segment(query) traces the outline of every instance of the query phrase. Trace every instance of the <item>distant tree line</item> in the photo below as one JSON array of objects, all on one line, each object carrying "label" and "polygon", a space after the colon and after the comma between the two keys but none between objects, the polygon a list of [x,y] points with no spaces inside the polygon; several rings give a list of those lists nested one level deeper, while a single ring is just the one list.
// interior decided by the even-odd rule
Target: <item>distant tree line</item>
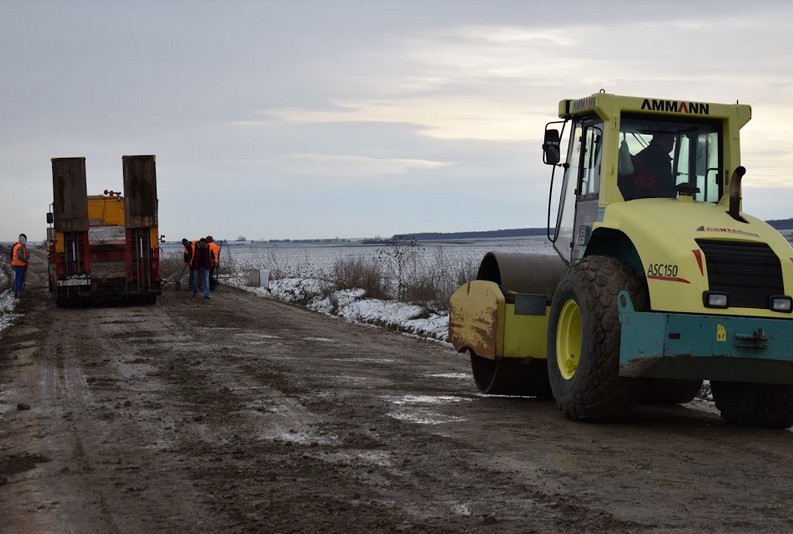
[{"label": "distant tree line", "polygon": [[[523,237],[538,236],[546,235],[546,227],[540,228],[505,229],[488,231],[454,232],[449,233],[435,232],[429,232],[410,234],[395,234],[391,239],[384,239],[376,238],[368,241],[375,244],[384,243],[391,241],[408,241],[412,240],[419,241],[451,240],[456,239],[475,239]],[[793,218],[786,219],[770,220],[766,221],[769,225],[778,230],[786,230],[793,229]]]},{"label": "distant tree line", "polygon": [[769,225],[778,230],[786,230],[793,229],[793,218],[787,218],[789,219],[770,220],[766,221]]},{"label": "distant tree line", "polygon": [[395,234],[389,241],[407,241],[411,240],[422,241],[465,239],[509,238],[516,237],[540,236],[546,234],[546,228],[537,228],[503,229],[498,230],[484,231],[454,232],[445,233],[441,232],[427,232],[411,234]]},{"label": "distant tree line", "polygon": [[[369,245],[381,245],[395,243],[403,243],[413,241],[446,241],[460,239],[484,239],[540,236],[546,235],[546,227],[540,228],[505,229],[486,231],[452,232],[425,232],[410,234],[396,234],[389,238],[376,237],[359,240],[343,238],[309,239],[280,239],[260,240],[271,244],[284,243],[293,243],[297,244],[310,243],[322,243],[326,244],[343,243],[353,243],[358,242]],[[769,225],[778,230],[793,230],[793,218],[766,221]],[[241,236],[235,241],[246,242],[245,237]]]}]

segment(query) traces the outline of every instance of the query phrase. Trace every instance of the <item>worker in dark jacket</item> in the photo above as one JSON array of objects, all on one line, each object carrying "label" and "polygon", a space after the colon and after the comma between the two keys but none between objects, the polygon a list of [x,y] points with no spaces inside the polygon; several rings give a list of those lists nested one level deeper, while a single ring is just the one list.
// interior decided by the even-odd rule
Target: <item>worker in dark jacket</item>
[{"label": "worker in dark jacket", "polygon": [[197,243],[192,257],[190,266],[195,273],[193,284],[193,297],[197,295],[199,287],[199,279],[203,284],[204,298],[209,300],[209,276],[213,263],[213,255],[209,247],[205,238],[201,238]]},{"label": "worker in dark jacket", "polygon": [[189,266],[189,279],[188,288],[192,287],[195,274],[191,265],[192,257],[193,257],[196,245],[196,241],[190,241],[183,237],[182,242],[184,248],[183,251],[183,255],[184,263]]},{"label": "worker in dark jacket", "polygon": [[28,265],[29,253],[26,244],[26,235],[23,233],[19,235],[18,240],[12,247],[11,258],[11,263],[14,273],[14,298],[20,297],[25,284],[26,273]]}]

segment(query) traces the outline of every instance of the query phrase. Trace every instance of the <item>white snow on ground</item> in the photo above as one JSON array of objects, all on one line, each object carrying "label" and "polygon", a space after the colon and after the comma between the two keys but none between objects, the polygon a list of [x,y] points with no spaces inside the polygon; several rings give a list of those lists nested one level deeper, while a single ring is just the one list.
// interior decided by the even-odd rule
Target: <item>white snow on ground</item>
[{"label": "white snow on ground", "polygon": [[0,332],[10,325],[17,316],[14,312],[16,302],[13,297],[13,294],[11,290],[7,290],[0,293]]},{"label": "white snow on ground", "polygon": [[[270,281],[269,288],[252,288],[230,279],[223,282],[262,296],[286,302],[303,304],[314,311],[336,316],[349,321],[373,324],[445,342],[447,337],[448,323],[448,315],[428,312],[424,307],[413,304],[391,301],[384,301],[366,298],[364,290],[358,289],[333,290],[331,284],[322,280],[311,278],[286,278]],[[15,304],[11,290],[0,293],[0,331],[10,325],[16,316],[14,312]],[[3,280],[4,274],[0,271],[0,286],[8,285],[8,280]]]},{"label": "white snow on ground", "polygon": [[[13,293],[11,289],[7,289],[0,292],[0,332],[1,332],[12,323],[16,316],[14,312],[16,303],[13,297]],[[4,270],[0,269],[0,288],[10,287],[10,281]]]},{"label": "white snow on ground", "polygon": [[419,305],[394,301],[385,301],[367,298],[363,289],[354,289],[334,290],[331,284],[322,280],[309,278],[283,278],[269,281],[269,288],[253,288],[229,279],[228,284],[262,296],[286,302],[304,304],[311,310],[339,317],[348,321],[373,324],[441,341],[447,340],[448,322],[448,315],[431,312]]}]

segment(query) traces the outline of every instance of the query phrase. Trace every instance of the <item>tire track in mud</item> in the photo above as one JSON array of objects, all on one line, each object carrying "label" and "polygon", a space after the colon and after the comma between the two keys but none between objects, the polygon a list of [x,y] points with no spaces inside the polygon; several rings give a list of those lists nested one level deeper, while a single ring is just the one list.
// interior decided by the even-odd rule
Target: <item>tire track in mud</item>
[{"label": "tire track in mud", "polygon": [[[270,529],[277,532],[314,530],[335,531],[343,524],[348,531],[383,530],[398,522],[386,506],[363,502],[350,504],[348,494],[358,494],[357,484],[334,466],[314,459],[303,448],[314,451],[336,444],[338,430],[319,412],[309,409],[301,393],[306,385],[298,376],[291,376],[283,362],[292,362],[309,356],[301,353],[313,349],[303,343],[294,343],[296,325],[279,320],[267,322],[266,333],[260,333],[261,323],[242,317],[218,321],[199,314],[186,329],[192,329],[200,339],[224,338],[217,351],[197,362],[182,354],[170,363],[173,383],[185,389],[185,396],[212,406],[201,416],[201,429],[212,428],[213,434],[203,433],[206,469],[196,469],[195,478],[214,498],[212,504],[234,514],[233,525],[243,531]],[[353,509],[368,509],[364,516],[372,519],[349,525],[345,515]],[[292,309],[289,313],[304,313]],[[308,342],[321,343],[316,338]],[[224,326],[227,322],[238,326]]]},{"label": "tire track in mud", "polygon": [[[19,531],[44,532],[58,531],[57,524],[67,531],[94,532],[145,531],[144,525],[167,529],[180,527],[181,515],[203,524],[201,509],[195,509],[191,481],[177,470],[160,470],[161,456],[166,452],[157,430],[162,429],[165,413],[146,411],[145,406],[159,406],[162,387],[135,367],[145,367],[149,364],[130,364],[129,340],[140,324],[161,323],[165,317],[152,317],[153,307],[143,314],[135,308],[56,309],[42,297],[38,310],[26,311],[23,323],[40,313],[36,330],[47,332],[28,366],[40,376],[28,376],[24,386],[32,390],[40,380],[39,397],[31,402],[44,422],[39,430],[27,436],[16,436],[14,446],[27,449],[32,443],[49,461],[31,482],[30,488],[17,493],[24,501],[53,503],[49,509],[38,508],[32,516],[43,526]],[[122,336],[115,336],[112,324],[126,331]],[[180,515],[173,512],[187,507]]]},{"label": "tire track in mud", "polygon": [[[262,321],[236,316],[221,321],[201,314],[190,317],[198,337],[249,340],[223,345],[213,357],[211,369],[226,371],[220,375],[205,374],[204,363],[181,361],[175,384],[191,384],[189,395],[211,396],[214,407],[224,406],[236,432],[216,432],[224,426],[208,421],[202,422],[216,430],[214,447],[206,450],[213,469],[198,476],[216,484],[218,479],[227,479],[224,496],[246,532],[266,527],[279,531],[340,530],[340,516],[353,512],[358,520],[344,529],[351,532],[387,530],[408,522],[439,532],[455,532],[526,512],[554,524],[563,513],[543,500],[506,495],[486,463],[477,466],[479,485],[490,484],[499,496],[496,503],[461,498],[454,488],[472,488],[472,472],[455,473],[459,458],[473,461],[482,451],[471,452],[442,433],[427,432],[427,425],[416,426],[416,412],[442,420],[431,400],[425,408],[409,399],[432,399],[434,395],[448,394],[448,384],[432,381],[438,366],[404,359],[404,338],[376,329],[349,325],[336,319],[299,321],[307,312],[289,307],[289,313],[270,315]],[[602,517],[600,527],[624,527],[633,523],[616,520],[607,513],[592,514],[586,507],[567,505],[562,512],[569,516],[573,510]],[[438,345],[415,340],[417,350],[427,349],[438,355]],[[399,395],[411,386],[409,379],[422,395]],[[452,483],[447,496],[438,494],[445,480]],[[250,429],[252,440],[239,436],[240,429]],[[260,512],[265,501],[269,515],[263,519]],[[398,417],[411,412],[413,421]],[[397,502],[400,515],[392,513]],[[449,416],[463,422],[463,416]]]},{"label": "tire track in mud", "polygon": [[[208,301],[191,298],[189,292],[167,291],[156,306],[57,310],[42,289],[21,303],[19,322],[3,335],[0,362],[0,477],[0,514],[10,532],[326,532],[365,533],[387,531],[428,532],[699,532],[711,530],[773,532],[793,530],[793,512],[784,504],[793,484],[784,467],[793,460],[792,433],[730,428],[713,413],[686,407],[641,409],[633,421],[616,426],[568,423],[549,400],[482,397],[475,392],[467,361],[443,345],[332,318],[223,287]],[[19,402],[29,403],[31,410],[16,410]]]}]

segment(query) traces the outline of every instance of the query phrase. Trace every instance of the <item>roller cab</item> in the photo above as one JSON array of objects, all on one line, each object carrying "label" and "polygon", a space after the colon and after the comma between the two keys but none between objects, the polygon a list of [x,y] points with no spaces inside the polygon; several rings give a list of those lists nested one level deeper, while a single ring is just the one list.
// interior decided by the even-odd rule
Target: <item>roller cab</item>
[{"label": "roller cab", "polygon": [[[753,177],[741,163],[740,130],[751,118],[751,106],[616,95],[600,92],[584,98],[561,100],[558,120],[545,124],[542,162],[552,167],[551,178],[548,238],[559,257],[487,254],[475,279],[454,292],[450,304],[449,337],[456,350],[470,354],[474,379],[484,393],[537,393],[536,385],[545,380],[560,411],[575,421],[616,421],[628,417],[636,405],[644,403],[682,404],[695,398],[704,380],[710,381],[715,405],[729,423],[774,428],[793,427],[793,248],[774,228],[742,211],[742,181]],[[557,208],[555,225],[551,224],[552,207]]]}]

